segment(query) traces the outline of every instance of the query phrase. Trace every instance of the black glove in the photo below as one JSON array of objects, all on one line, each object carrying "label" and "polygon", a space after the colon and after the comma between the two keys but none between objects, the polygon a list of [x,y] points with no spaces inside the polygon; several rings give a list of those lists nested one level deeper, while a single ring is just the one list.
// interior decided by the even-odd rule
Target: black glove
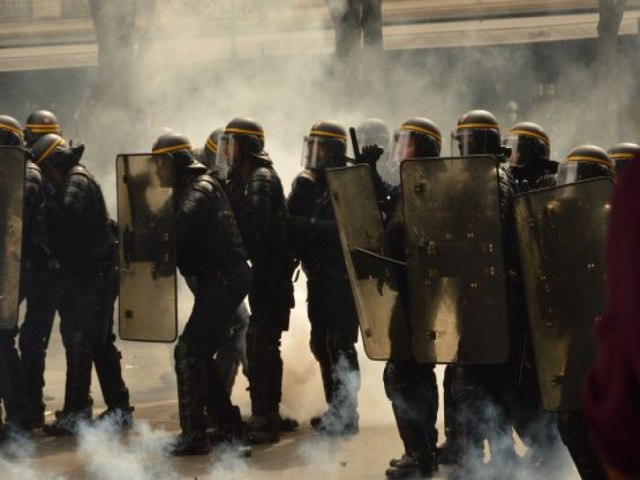
[{"label": "black glove", "polygon": [[360,163],[366,164],[375,169],[376,163],[385,151],[383,149],[374,144],[363,147],[360,156]]}]

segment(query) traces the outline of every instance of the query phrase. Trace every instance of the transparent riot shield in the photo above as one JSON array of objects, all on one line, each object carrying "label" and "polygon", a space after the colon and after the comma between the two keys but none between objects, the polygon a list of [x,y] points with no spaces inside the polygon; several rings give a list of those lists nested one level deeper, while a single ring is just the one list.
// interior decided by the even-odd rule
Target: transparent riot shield
[{"label": "transparent riot shield", "polygon": [[26,166],[25,151],[15,147],[0,147],[0,308],[0,329],[13,329],[18,323],[18,314],[22,245],[23,217],[25,172]]},{"label": "transparent riot shield", "polygon": [[602,178],[535,191],[517,196],[514,203],[523,277],[528,307],[530,331],[544,408],[548,410],[578,409],[584,378],[597,353],[593,331],[594,324],[603,312],[605,291],[603,256],[613,184],[611,180]]},{"label": "transparent riot shield", "polygon": [[389,258],[389,252],[370,170],[366,164],[327,170],[327,180],[358,315],[365,351],[368,357],[375,360],[399,359],[409,357],[411,353],[411,344],[407,319],[399,293],[396,269],[403,267]]},{"label": "transparent riot shield", "polygon": [[158,175],[158,163],[155,156],[144,154],[131,155],[121,155],[116,158],[119,238],[119,278],[120,286],[119,309],[119,334],[123,340],[171,342],[177,338],[177,315],[174,212],[172,201],[173,188],[162,188]]},{"label": "transparent riot shield", "polygon": [[505,362],[509,352],[502,231],[499,207],[498,166],[496,159],[491,156],[404,160],[401,165],[401,181],[404,204],[413,353],[418,361],[433,363],[485,364]]}]

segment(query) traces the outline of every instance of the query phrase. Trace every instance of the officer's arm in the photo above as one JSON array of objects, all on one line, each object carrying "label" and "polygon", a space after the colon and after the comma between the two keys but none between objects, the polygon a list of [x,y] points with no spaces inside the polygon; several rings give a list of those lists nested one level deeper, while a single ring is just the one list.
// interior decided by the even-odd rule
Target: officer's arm
[{"label": "officer's arm", "polygon": [[37,167],[27,167],[25,182],[25,212],[27,216],[24,220],[28,222],[40,211],[44,208],[45,199],[43,183],[41,174]]},{"label": "officer's arm", "polygon": [[78,173],[70,175],[65,184],[62,195],[61,204],[60,204],[62,211],[68,218],[79,217],[84,211],[89,197],[90,181],[86,175]]},{"label": "officer's arm", "polygon": [[314,197],[313,193],[315,181],[311,173],[304,171],[293,180],[291,191],[287,199],[287,208],[291,216],[304,216],[309,217],[311,214],[311,210],[313,207]]},{"label": "officer's arm", "polygon": [[197,187],[193,187],[186,193],[184,198],[176,213],[175,224],[177,249],[180,251],[190,246],[206,220],[210,202],[205,191]]},{"label": "officer's arm", "polygon": [[249,217],[248,233],[252,238],[257,239],[264,234],[267,230],[272,207],[271,190],[271,173],[266,169],[260,169],[250,179],[247,186],[247,197],[250,208],[248,213]]}]

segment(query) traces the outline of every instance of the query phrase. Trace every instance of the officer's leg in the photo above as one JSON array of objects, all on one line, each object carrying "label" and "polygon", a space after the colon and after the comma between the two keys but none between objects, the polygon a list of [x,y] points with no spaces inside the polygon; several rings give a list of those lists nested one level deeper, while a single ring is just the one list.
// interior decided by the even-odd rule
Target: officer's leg
[{"label": "officer's leg", "polygon": [[488,365],[481,367],[484,372],[483,379],[484,390],[487,394],[487,403],[484,410],[486,416],[483,422],[485,426],[493,465],[499,465],[503,472],[505,468],[516,468],[517,458],[509,414],[507,376],[505,365]]},{"label": "officer's leg", "polygon": [[310,340],[310,348],[314,357],[318,362],[320,367],[324,393],[326,402],[329,406],[333,395],[333,379],[328,347],[328,332],[326,322],[327,316],[325,298],[316,282],[307,282],[308,290],[308,317],[311,325]]},{"label": "officer's leg", "polygon": [[109,418],[123,428],[131,428],[133,421],[132,413],[134,409],[130,406],[129,391],[123,379],[121,363],[122,356],[115,344],[116,337],[113,331],[114,325],[114,304],[118,294],[118,280],[114,269],[105,269],[99,279],[99,288],[97,294],[97,301],[103,306],[104,312],[98,311],[96,321],[99,326],[99,332],[95,347],[94,364],[107,410],[101,414],[98,418]]},{"label": "officer's leg", "polygon": [[99,286],[97,277],[73,279],[65,290],[59,309],[61,320],[60,328],[65,350],[67,365],[64,408],[53,424],[45,425],[43,430],[49,435],[58,436],[76,434],[79,421],[90,419],[92,415],[90,397],[91,375],[93,362],[94,348],[98,334],[96,319],[101,308],[97,303]]},{"label": "officer's leg", "polygon": [[246,337],[249,319],[249,313],[247,308],[243,302],[234,314],[231,323],[231,331],[230,335],[219,349],[216,355],[216,360],[220,369],[220,372],[230,394],[232,390],[239,369],[243,362],[243,357],[246,357]]},{"label": "officer's leg", "polygon": [[69,281],[68,274],[59,270],[50,272],[33,272],[26,293],[26,310],[25,317],[20,329],[19,342],[20,354],[25,377],[28,400],[28,406],[34,427],[41,427],[44,423],[44,416],[45,406],[43,400],[44,377],[46,352],[53,324],[56,311],[60,303],[64,289]]},{"label": "officer's leg", "polygon": [[331,369],[331,376],[332,389],[329,408],[315,428],[319,432],[331,435],[351,435],[358,432],[359,416],[357,410],[357,403],[360,386],[360,372],[355,344],[358,337],[358,320],[349,283],[339,278],[328,278],[323,281],[321,300],[324,306],[322,323],[327,327],[327,347],[329,364]]},{"label": "officer's leg", "polygon": [[453,479],[474,478],[473,474],[482,468],[484,461],[484,448],[483,444],[485,436],[483,421],[484,416],[483,407],[483,400],[485,396],[481,386],[482,379],[481,366],[466,366],[454,365],[452,369],[452,395],[457,407],[457,413],[455,425],[455,431],[458,444],[458,465],[449,477]]},{"label": "officer's leg", "polygon": [[[214,356],[219,348],[223,338],[229,335],[231,318],[250,288],[251,274],[247,264],[242,265],[227,273],[224,283],[218,278],[199,282],[195,295],[194,307],[175,352],[178,382],[180,415],[185,417],[185,427],[172,452],[175,455],[189,455],[205,453],[208,449],[204,412],[205,402],[208,409],[214,413],[221,431],[225,431],[233,438],[239,437],[241,432],[241,422],[239,409],[233,406],[227,389]],[[193,378],[200,380],[194,383]]]},{"label": "officer's leg", "polygon": [[603,480],[607,478],[602,465],[590,441],[588,432],[582,415],[582,411],[578,410],[558,412],[558,428],[563,443],[567,446],[576,467],[582,479],[587,480]]},{"label": "officer's leg", "polygon": [[452,387],[453,366],[447,365],[444,372],[443,390],[444,404],[444,424],[445,442],[438,450],[438,462],[441,464],[451,464],[456,463],[458,454],[457,438],[455,433],[456,413],[457,408],[451,391]]},{"label": "officer's leg", "polygon": [[389,478],[405,478],[428,477],[432,476],[437,467],[436,460],[436,450],[437,432],[435,427],[438,405],[437,386],[433,365],[421,365],[413,360],[389,361],[385,367],[384,376],[385,391],[391,402],[398,429],[405,448],[405,455],[399,460],[390,461],[391,468],[386,473]]},{"label": "officer's leg", "polygon": [[25,383],[24,374],[17,350],[15,346],[15,337],[17,333],[17,328],[14,329],[0,330],[0,396],[4,401],[6,412],[6,423],[3,428],[3,432],[8,434],[29,431],[31,427],[29,412],[27,408]]},{"label": "officer's leg", "polygon": [[251,322],[247,334],[247,348],[249,363],[249,376],[252,412],[249,439],[251,443],[258,444],[278,442],[280,433],[280,424],[279,405],[282,380],[282,362],[280,354],[280,342],[281,332],[280,328],[272,328],[263,324]]}]

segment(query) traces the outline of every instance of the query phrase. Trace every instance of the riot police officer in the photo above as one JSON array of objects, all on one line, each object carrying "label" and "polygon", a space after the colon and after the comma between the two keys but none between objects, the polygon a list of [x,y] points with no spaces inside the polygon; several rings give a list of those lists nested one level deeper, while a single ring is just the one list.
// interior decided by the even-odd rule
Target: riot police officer
[{"label": "riot police officer", "polygon": [[[557,424],[561,439],[567,448],[581,477],[586,480],[598,480],[605,479],[606,475],[603,467],[590,440],[590,436],[584,420],[582,408],[578,410],[562,410],[557,413]],[[565,163],[561,166],[558,176],[558,183],[562,184],[602,177],[613,177],[614,164],[602,148],[591,145],[584,145],[575,148],[567,155]]]},{"label": "riot police officer", "polygon": [[[51,189],[48,183],[40,180],[39,168],[32,162],[27,163],[27,183],[31,177],[41,194],[39,213],[33,215],[34,224],[29,233],[30,246],[27,250],[24,292],[27,302],[24,320],[20,328],[19,347],[26,380],[28,399],[27,403],[33,427],[41,427],[44,423],[45,406],[43,396],[46,349],[47,349],[56,310],[59,305],[66,282],[66,275],[54,253],[47,232],[44,210],[45,199]],[[25,147],[30,150],[39,139],[48,134],[62,134],[57,117],[51,111],[39,110],[29,115],[24,129]]]},{"label": "riot police officer", "polygon": [[[209,134],[205,143],[204,147],[200,148],[194,150],[194,155],[197,160],[208,168],[219,168],[224,165],[217,165],[216,160],[221,136],[225,133],[223,128],[217,128]],[[222,174],[221,178],[226,178],[226,167],[225,170]]]},{"label": "riot police officer", "polygon": [[557,162],[550,160],[550,140],[545,130],[540,126],[531,122],[521,122],[516,124],[511,128],[506,143],[511,152],[509,160],[509,171],[514,179],[516,188],[519,192],[555,186],[555,176],[558,166]]},{"label": "riot police officer", "polygon": [[288,329],[290,310],[293,306],[293,286],[291,280],[293,261],[286,242],[285,225],[287,210],[282,185],[271,160],[264,150],[264,130],[260,123],[250,118],[234,118],[226,127],[221,142],[218,164],[227,163],[229,167],[228,180],[226,188],[252,267],[253,281],[249,297],[251,316],[246,337],[252,416],[249,427],[249,441],[254,444],[273,443],[279,440],[281,420],[279,410],[281,396],[283,367],[280,352],[280,343],[282,332]]},{"label": "riot police officer", "polygon": [[606,151],[600,147],[593,145],[582,145],[571,150],[567,156],[564,163],[560,165],[557,176],[557,183],[560,185],[594,178],[605,177],[613,177],[614,165]]},{"label": "riot police officer", "polygon": [[390,162],[390,156],[391,138],[389,128],[383,120],[376,118],[367,118],[357,125],[355,129],[359,147],[363,149],[373,145],[379,147],[382,151],[379,158],[376,162],[376,169],[383,180],[391,185],[397,185],[399,181],[397,167],[394,163]]},{"label": "riot police officer", "polygon": [[251,284],[251,271],[246,261],[246,255],[231,207],[221,186],[202,164],[195,160],[189,139],[181,134],[173,132],[160,136],[152,147],[157,159],[157,174],[162,186],[174,188],[173,198],[175,215],[177,266],[195,297],[193,310],[174,349],[181,432],[171,454],[178,456],[207,454],[210,448],[206,433],[205,406],[215,413],[219,428],[227,433],[229,440],[240,440],[242,427],[239,409],[232,405],[226,386],[221,376],[214,356],[229,333],[231,317],[247,294]]},{"label": "riot police officer", "polygon": [[55,114],[47,110],[37,110],[29,115],[27,118],[24,130],[24,136],[25,144],[28,149],[31,149],[39,139],[45,135],[50,134],[62,135],[60,125]]},{"label": "riot police officer", "polygon": [[614,163],[616,176],[621,174],[625,167],[632,161],[640,159],[640,145],[633,143],[620,143],[610,148],[608,152],[608,156]]},{"label": "riot police officer", "polygon": [[[545,453],[551,450],[558,437],[555,426],[555,416],[542,410],[531,337],[529,331],[525,297],[519,269],[510,276],[508,284],[508,296],[510,303],[511,328],[510,335],[511,351],[508,370],[508,384],[510,388],[509,408],[512,425],[527,447],[527,458],[530,463],[540,466],[545,459]],[[506,143],[511,153],[507,167],[514,179],[515,190],[519,193],[555,186],[556,181],[555,176],[558,166],[557,162],[550,160],[550,140],[545,130],[539,125],[529,122],[519,122],[511,128]]]},{"label": "riot police officer", "polygon": [[[517,456],[515,452],[511,428],[507,415],[507,385],[504,365],[456,365],[452,372],[452,391],[457,410],[456,427],[459,451],[458,466],[451,475],[452,478],[467,478],[483,465],[483,443],[485,438],[489,441],[492,457],[501,461],[505,465],[514,465]],[[498,123],[494,115],[484,110],[474,110],[461,115],[453,137],[457,143],[460,155],[494,155],[500,163],[504,160],[505,149],[501,143],[501,137]],[[509,227],[511,204],[513,193],[513,182],[506,170],[498,169],[499,189],[499,204],[503,228],[503,239],[508,246],[513,241],[513,231]],[[517,265],[517,258],[509,258],[517,248],[505,248],[505,263],[507,267]]]},{"label": "riot police officer", "polygon": [[307,290],[308,314],[311,325],[310,348],[320,366],[324,391],[328,409],[322,416],[312,419],[312,426],[318,432],[331,435],[350,435],[358,432],[357,396],[360,384],[359,366],[355,346],[358,336],[358,320],[327,185],[324,169],[346,165],[346,134],[345,128],[333,121],[321,121],[314,124],[304,142],[303,160],[305,168],[294,180],[287,202],[290,217],[289,230],[296,255],[307,277]]},{"label": "riot police officer", "polygon": [[46,205],[46,221],[54,256],[61,263],[60,292],[57,306],[61,316],[61,332],[67,360],[67,372],[64,407],[53,424],[45,426],[45,433],[56,436],[75,433],[79,421],[91,418],[90,386],[92,365],[95,361],[108,410],[105,415],[130,415],[129,395],[121,374],[120,355],[114,344],[112,313],[115,296],[115,236],[111,227],[100,186],[86,168],[80,162],[84,147],[69,148],[65,141],[56,134],[46,134],[37,141],[32,150],[34,162],[41,167],[43,174],[51,188]]},{"label": "riot police officer", "polygon": [[[391,402],[396,422],[405,450],[403,457],[390,461],[390,468],[385,472],[388,478],[397,479],[422,477],[427,478],[431,477],[437,468],[436,455],[437,432],[436,423],[438,404],[438,396],[436,378],[433,364],[419,364],[413,357],[403,360],[389,360],[385,366],[384,377],[385,392]],[[438,128],[430,119],[415,117],[404,122],[395,134],[391,162],[398,164],[394,170],[398,171],[400,163],[405,159],[429,157],[438,157],[441,149],[442,137]],[[402,198],[396,188],[390,195],[391,199],[385,229],[392,256],[401,261],[406,260],[406,247],[403,206]],[[400,292],[408,311],[409,306],[406,273],[399,275]]]},{"label": "riot police officer", "polygon": [[[25,376],[15,344],[17,328],[10,329],[0,329],[0,400],[4,401],[7,416],[5,424],[0,431],[0,443],[14,433],[30,430],[32,425],[28,409]],[[24,204],[22,223],[23,227],[20,284],[20,301],[24,297],[27,286],[30,250],[32,232],[43,204],[42,180],[40,170],[31,162],[27,160],[25,175]],[[0,146],[17,147],[23,147],[23,136],[21,124],[13,118],[5,115],[0,115]]]}]

